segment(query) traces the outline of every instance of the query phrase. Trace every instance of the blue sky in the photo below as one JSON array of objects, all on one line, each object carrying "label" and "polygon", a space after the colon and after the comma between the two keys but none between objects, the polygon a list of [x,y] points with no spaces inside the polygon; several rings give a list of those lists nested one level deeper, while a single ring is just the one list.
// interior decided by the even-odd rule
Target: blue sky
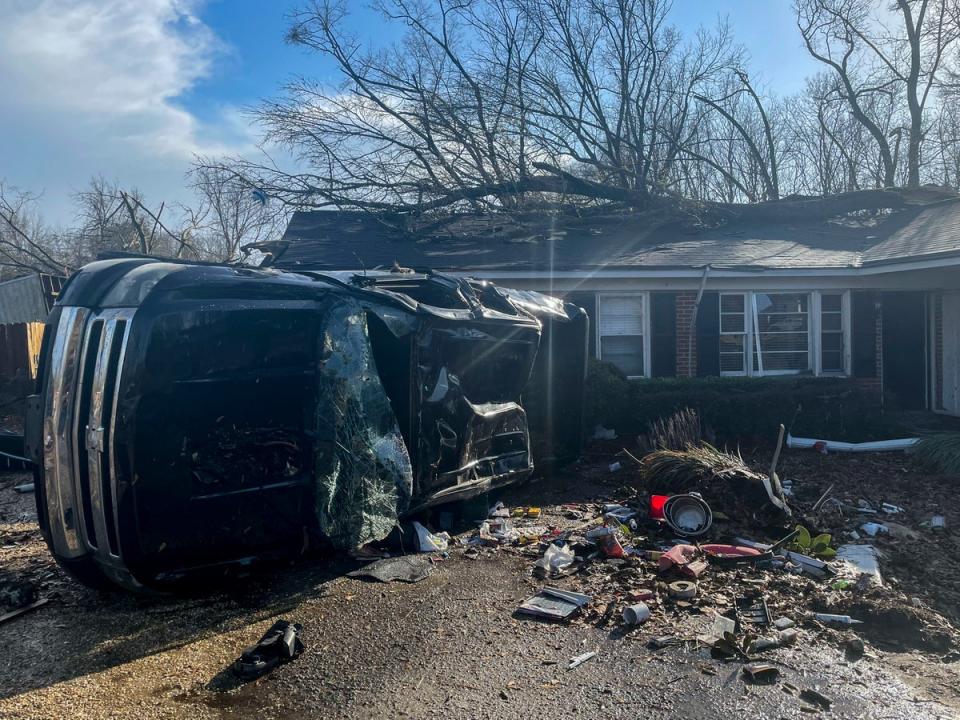
[{"label": "blue sky", "polygon": [[[245,109],[278,93],[286,79],[299,74],[336,84],[338,78],[330,62],[283,41],[290,15],[300,4],[299,0],[6,0],[0,3],[0,74],[6,87],[0,98],[3,131],[0,135],[0,181],[42,194],[40,209],[46,221],[68,225],[72,219],[71,196],[96,173],[142,190],[152,204],[191,201],[183,176],[194,153],[256,155],[258,135],[245,116]],[[797,92],[816,67],[801,46],[789,0],[675,0],[670,20],[686,34],[728,16],[737,41],[748,48],[753,74],[768,88],[782,94]],[[377,42],[397,36],[362,0],[351,0],[350,28],[361,36]]]}]

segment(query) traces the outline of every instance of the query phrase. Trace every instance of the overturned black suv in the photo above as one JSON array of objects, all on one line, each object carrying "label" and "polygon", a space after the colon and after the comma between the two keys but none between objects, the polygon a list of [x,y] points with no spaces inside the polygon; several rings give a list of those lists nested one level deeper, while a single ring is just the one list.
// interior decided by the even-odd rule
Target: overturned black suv
[{"label": "overturned black suv", "polygon": [[329,273],[287,272],[127,258],[93,262],[71,278],[50,316],[43,345],[37,393],[28,403],[27,449],[35,464],[39,521],[52,553],[74,575],[89,585],[166,589],[194,579],[218,576],[260,561],[297,555],[320,543],[349,548],[385,538],[403,516],[428,506],[474,495],[530,475],[535,454],[547,461],[577,453],[581,433],[582,387],[586,358],[587,319],[584,311],[551,297],[428,272]]}]

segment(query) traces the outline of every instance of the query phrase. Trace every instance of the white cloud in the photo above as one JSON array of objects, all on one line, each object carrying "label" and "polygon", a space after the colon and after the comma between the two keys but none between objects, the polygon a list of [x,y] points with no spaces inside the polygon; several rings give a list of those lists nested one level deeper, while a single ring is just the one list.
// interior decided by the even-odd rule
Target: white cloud
[{"label": "white cloud", "polygon": [[70,194],[84,186],[91,175],[100,174],[143,189],[149,199],[181,200],[190,196],[182,178],[193,154],[247,153],[254,150],[254,133],[233,108],[225,107],[214,119],[204,122],[177,103],[182,96],[210,73],[216,58],[230,49],[198,18],[199,0],[7,0],[0,4],[0,90],[0,179],[45,194],[42,212],[56,222],[70,222]]}]

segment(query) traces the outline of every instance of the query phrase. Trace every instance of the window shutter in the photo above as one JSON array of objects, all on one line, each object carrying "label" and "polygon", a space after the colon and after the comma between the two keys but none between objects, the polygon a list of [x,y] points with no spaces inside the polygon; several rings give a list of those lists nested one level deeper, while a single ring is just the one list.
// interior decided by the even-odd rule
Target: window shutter
[{"label": "window shutter", "polygon": [[875,293],[871,291],[860,291],[851,293],[851,334],[852,372],[854,377],[869,378],[876,377],[876,322]]},{"label": "window shutter", "polygon": [[595,292],[585,291],[576,291],[567,293],[564,297],[565,301],[569,302],[582,308],[586,311],[589,320],[588,329],[588,357],[596,358],[597,354],[597,297]]},{"label": "window shutter", "polygon": [[650,293],[651,329],[651,373],[653,377],[673,377],[676,373],[676,293]]},{"label": "window shutter", "polygon": [[697,376],[715,376],[720,374],[719,317],[719,292],[705,292],[702,297],[698,308],[697,319]]}]

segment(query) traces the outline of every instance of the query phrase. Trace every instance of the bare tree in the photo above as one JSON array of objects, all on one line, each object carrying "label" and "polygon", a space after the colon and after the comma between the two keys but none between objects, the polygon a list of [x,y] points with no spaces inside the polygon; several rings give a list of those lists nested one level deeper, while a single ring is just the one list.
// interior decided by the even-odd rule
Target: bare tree
[{"label": "bare tree", "polygon": [[35,196],[0,183],[0,269],[5,268],[14,275],[27,272],[64,273],[71,271],[69,264],[62,259],[60,244],[55,234],[45,228],[39,220],[34,209],[37,200]]},{"label": "bare tree", "polygon": [[[854,118],[866,128],[875,141],[883,168],[883,186],[895,186],[898,149],[899,138],[906,134],[906,185],[914,189],[920,185],[922,164],[921,148],[927,128],[925,113],[935,99],[936,91],[953,69],[954,50],[960,35],[954,4],[951,0],[895,0],[888,12],[884,13],[885,4],[872,0],[797,0],[798,25],[809,52],[833,71],[838,81],[832,92],[846,103]],[[903,130],[887,127],[870,107],[885,106],[881,96],[895,99],[907,107]]]},{"label": "bare tree", "polygon": [[270,140],[286,145],[311,172],[290,175],[273,168],[240,163],[232,173],[288,204],[303,207],[343,207],[418,214],[438,209],[509,209],[517,204],[561,197],[568,203],[615,202],[644,206],[654,197],[674,194],[698,155],[686,152],[691,119],[699,114],[693,95],[709,96],[718,75],[736,65],[737,55],[725,26],[685,43],[665,21],[670,4],[662,0],[479,0],[475,2],[384,0],[377,6],[388,21],[402,22],[409,30],[400,45],[386,48],[365,47],[344,29],[345,4],[314,1],[297,15],[289,39],[334,59],[344,79],[335,90],[305,78],[290,84],[284,98],[261,107],[257,114]]},{"label": "bare tree", "polygon": [[[667,213],[679,210],[694,218],[769,213],[761,201],[777,201],[786,195],[846,192],[847,197],[820,204],[823,214],[845,207],[885,207],[902,202],[890,194],[868,192],[897,184],[899,155],[910,156],[909,131],[902,130],[898,111],[907,86],[881,64],[863,61],[873,50],[846,19],[869,0],[802,0],[800,25],[810,47],[831,69],[831,78],[794,100],[772,97],[756,87],[725,23],[685,39],[669,23],[669,0],[379,0],[377,6],[386,22],[400,23],[407,30],[401,41],[391,46],[366,45],[347,31],[345,2],[315,0],[294,16],[289,39],[334,61],[343,80],[336,88],[304,77],[291,83],[282,97],[255,111],[269,141],[285,146],[305,170],[297,173],[247,161],[200,163],[220,184],[256,187],[285,206],[300,208],[349,208],[378,214],[384,222],[407,227],[459,212],[507,212],[535,208],[580,212],[592,206],[612,205]],[[922,49],[920,78],[931,80],[945,64],[927,61]],[[799,218],[816,209],[805,200],[795,209]],[[800,137],[812,143],[810,152],[795,146]],[[949,48],[947,33],[934,46]],[[932,101],[920,96],[921,109]],[[237,231],[220,227],[225,237]]]},{"label": "bare tree", "polygon": [[217,165],[214,160],[198,159],[189,175],[199,201],[195,209],[183,208],[184,228],[180,234],[192,239],[196,249],[212,259],[230,261],[239,260],[242,246],[271,238],[281,233],[286,217],[283,206],[270,204],[264,192],[241,181],[236,174]]}]

